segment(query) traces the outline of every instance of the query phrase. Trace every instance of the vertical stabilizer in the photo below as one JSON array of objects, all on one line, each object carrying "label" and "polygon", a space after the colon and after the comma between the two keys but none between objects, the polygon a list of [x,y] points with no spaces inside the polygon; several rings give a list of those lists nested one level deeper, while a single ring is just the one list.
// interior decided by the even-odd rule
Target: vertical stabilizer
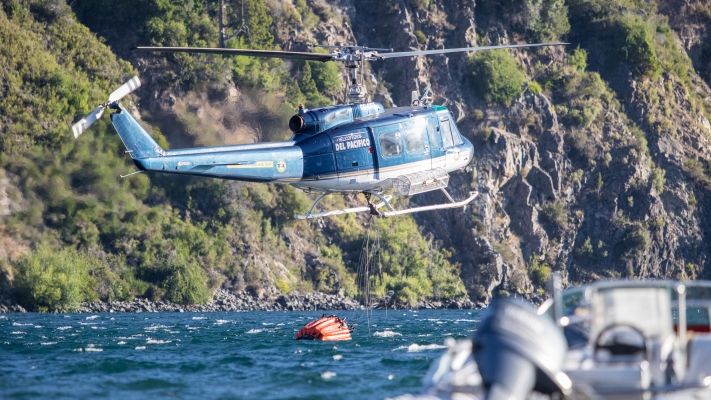
[{"label": "vertical stabilizer", "polygon": [[119,135],[132,158],[136,159],[160,156],[164,154],[164,151],[130,114],[129,112],[120,106],[119,112],[112,114],[111,119],[114,126]]}]

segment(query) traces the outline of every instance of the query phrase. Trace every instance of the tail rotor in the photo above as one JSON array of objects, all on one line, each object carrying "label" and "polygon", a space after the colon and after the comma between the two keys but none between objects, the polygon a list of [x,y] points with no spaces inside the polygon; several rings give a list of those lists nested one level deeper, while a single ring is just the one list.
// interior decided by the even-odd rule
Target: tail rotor
[{"label": "tail rotor", "polygon": [[74,137],[77,138],[95,122],[101,118],[106,107],[110,107],[142,85],[137,75],[135,76],[125,83],[110,95],[106,103],[100,105],[89,114],[73,125],[72,126]]}]

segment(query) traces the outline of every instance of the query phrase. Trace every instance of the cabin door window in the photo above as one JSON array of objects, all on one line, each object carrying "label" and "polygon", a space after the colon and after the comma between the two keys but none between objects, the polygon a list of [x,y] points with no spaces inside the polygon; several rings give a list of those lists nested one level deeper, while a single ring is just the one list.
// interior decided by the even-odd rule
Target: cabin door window
[{"label": "cabin door window", "polygon": [[440,129],[438,125],[438,117],[430,115],[428,118],[427,128],[428,138],[430,142],[431,150],[430,148],[432,163],[432,168],[441,168],[445,166],[445,149],[444,149],[441,137]]},{"label": "cabin door window", "polygon": [[425,151],[425,143],[422,130],[417,127],[413,127],[404,129],[405,147],[408,153],[414,153],[421,152]]},{"label": "cabin door window", "polygon": [[382,156],[384,158],[396,156],[402,153],[401,133],[398,131],[394,131],[396,132],[392,132],[381,134],[379,138]]},{"label": "cabin door window", "polygon": [[430,144],[427,135],[427,122],[425,118],[415,118],[402,123],[402,131],[405,145],[406,155],[406,164],[418,163],[413,165],[408,165],[408,168],[421,169],[427,170],[431,168],[431,163]]},{"label": "cabin door window", "polygon": [[382,175],[392,170],[403,163],[404,157],[403,137],[400,125],[396,123],[384,126],[374,127],[372,129],[377,158],[376,163],[376,172],[381,180],[390,177]]}]

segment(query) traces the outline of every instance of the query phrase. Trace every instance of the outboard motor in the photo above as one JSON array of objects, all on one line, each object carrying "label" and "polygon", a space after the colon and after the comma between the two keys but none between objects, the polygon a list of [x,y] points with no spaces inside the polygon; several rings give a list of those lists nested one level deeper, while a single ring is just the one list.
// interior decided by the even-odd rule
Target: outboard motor
[{"label": "outboard motor", "polygon": [[473,354],[486,389],[485,400],[524,400],[532,389],[544,394],[567,393],[571,387],[571,381],[561,370],[567,348],[566,341],[560,328],[547,316],[540,316],[532,305],[512,298],[496,299],[489,308],[487,316],[482,320],[473,339]]}]

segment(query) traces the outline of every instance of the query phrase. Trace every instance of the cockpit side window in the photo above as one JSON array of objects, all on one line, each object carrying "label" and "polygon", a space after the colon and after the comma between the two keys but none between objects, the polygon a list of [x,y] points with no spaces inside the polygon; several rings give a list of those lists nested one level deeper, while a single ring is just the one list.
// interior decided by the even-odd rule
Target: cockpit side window
[{"label": "cockpit side window", "polygon": [[442,118],[440,121],[441,133],[444,146],[446,148],[454,146],[454,143],[450,123],[450,118]]}]

